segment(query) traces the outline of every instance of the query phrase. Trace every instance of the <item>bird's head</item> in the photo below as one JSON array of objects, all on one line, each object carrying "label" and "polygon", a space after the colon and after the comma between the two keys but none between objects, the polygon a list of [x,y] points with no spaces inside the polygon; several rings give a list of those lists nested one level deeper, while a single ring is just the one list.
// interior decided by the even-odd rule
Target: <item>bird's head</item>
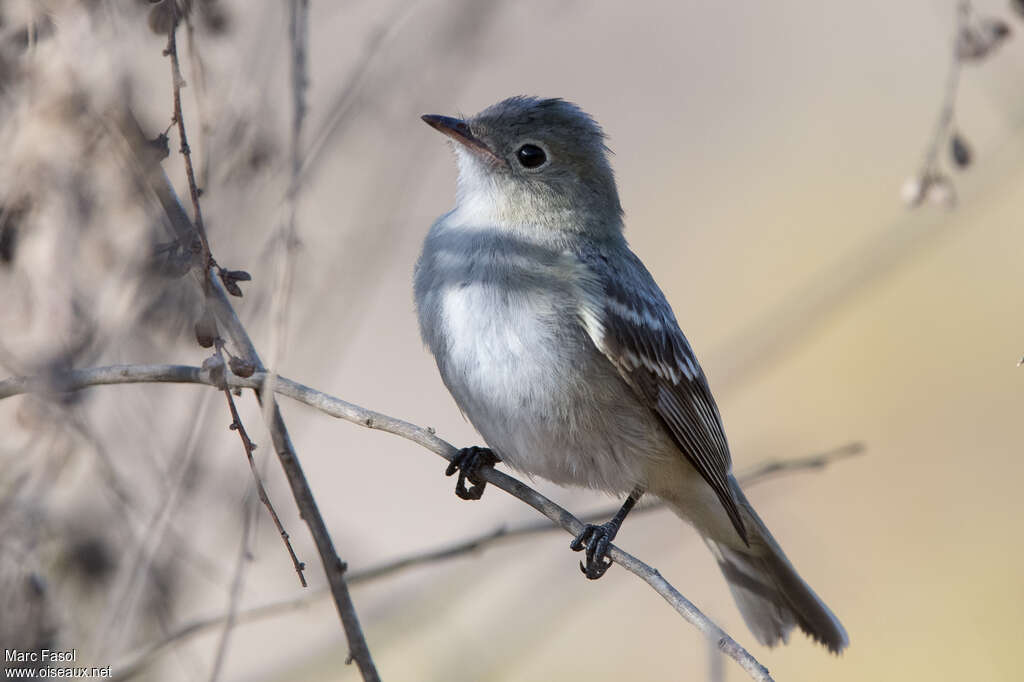
[{"label": "bird's head", "polygon": [[507,229],[547,230],[594,233],[621,231],[621,208],[602,130],[594,120],[574,104],[560,99],[543,99],[519,96],[506,99],[466,119],[424,114],[424,121],[450,138],[457,156],[459,173],[456,211],[463,221]]}]

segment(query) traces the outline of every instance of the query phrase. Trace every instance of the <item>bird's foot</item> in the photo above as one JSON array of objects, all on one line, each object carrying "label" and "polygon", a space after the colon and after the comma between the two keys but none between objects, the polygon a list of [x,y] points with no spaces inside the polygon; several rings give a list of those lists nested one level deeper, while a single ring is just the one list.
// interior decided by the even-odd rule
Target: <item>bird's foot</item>
[{"label": "bird's foot", "polygon": [[[458,497],[465,500],[480,500],[487,482],[477,477],[478,473],[482,468],[491,467],[501,460],[490,449],[476,446],[460,449],[451,461],[445,472],[446,476],[451,476],[458,472],[458,477],[455,492]],[[466,483],[467,479],[473,484],[468,489]]]},{"label": "bird's foot", "polygon": [[580,561],[580,569],[588,579],[595,580],[603,576],[608,569],[612,565],[612,561],[607,557],[607,551],[619,528],[618,524],[611,521],[601,525],[587,524],[570,544],[570,548],[574,551],[586,550],[586,564]]}]

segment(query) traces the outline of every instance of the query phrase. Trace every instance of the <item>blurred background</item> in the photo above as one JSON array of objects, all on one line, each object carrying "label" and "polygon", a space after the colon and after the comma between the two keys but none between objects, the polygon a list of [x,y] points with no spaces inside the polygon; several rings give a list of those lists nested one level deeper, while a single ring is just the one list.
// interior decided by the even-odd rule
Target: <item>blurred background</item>
[{"label": "blurred background", "polygon": [[[973,156],[969,167],[955,170],[944,137],[937,157],[949,180],[915,209],[900,198],[935,134],[951,59],[957,8],[952,1],[661,3],[428,0],[313,2],[295,277],[281,374],[353,402],[428,427],[458,446],[480,442],[445,390],[417,332],[411,294],[411,272],[428,225],[453,204],[455,167],[444,140],[418,120],[420,113],[471,114],[514,93],[565,97],[594,115],[609,135],[631,244],[659,281],[705,368],[721,409],[737,470],[863,441],[866,453],[819,471],[788,474],[751,488],[750,498],[802,574],[844,621],[852,646],[836,658],[795,632],[788,646],[766,650],[748,633],[710,554],[692,531],[663,510],[629,519],[616,542],[651,564],[782,680],[1018,680],[1024,586],[1020,537],[1024,383],[1022,188],[1024,184],[1024,40],[1013,34],[989,55],[963,65],[953,120]],[[258,620],[244,615],[255,607],[303,597],[290,561],[263,509],[252,505],[252,479],[222,396],[201,386],[101,386],[57,399],[20,396],[0,401],[0,639],[3,648],[77,648],[78,663],[148,680],[208,680],[222,649],[222,680],[358,680],[334,607],[327,597]],[[135,176],[112,113],[127,105],[153,138],[172,122],[171,67],[148,20],[160,2],[4,0],[0,16],[0,378],[119,363],[202,363],[191,328],[202,307],[194,283],[151,255],[167,237]],[[634,576],[617,567],[596,583],[582,578],[564,532],[496,543],[484,550],[353,587],[353,596],[379,670],[386,680],[525,680],[708,679],[720,674],[703,637]],[[260,350],[275,342],[269,313],[282,262],[291,108],[287,6],[279,1],[197,0],[177,34],[184,79],[183,103],[212,250],[221,264],[253,273],[236,307]],[[354,572],[497,528],[535,520],[536,512],[495,489],[473,504],[457,500],[441,459],[411,443],[284,402],[291,435],[340,554]],[[238,399],[266,485],[316,590],[324,574],[252,398]],[[151,646],[188,625],[227,614],[234,591],[241,616],[222,647],[223,623],[154,651]],[[534,482],[577,515],[606,506],[609,498]],[[973,2],[975,19],[1003,19],[1015,35],[1024,32],[1018,2]],[[164,167],[183,198],[188,190],[173,130]],[[725,660],[719,679],[746,680],[743,670]],[[256,539],[243,546],[247,517]]]}]

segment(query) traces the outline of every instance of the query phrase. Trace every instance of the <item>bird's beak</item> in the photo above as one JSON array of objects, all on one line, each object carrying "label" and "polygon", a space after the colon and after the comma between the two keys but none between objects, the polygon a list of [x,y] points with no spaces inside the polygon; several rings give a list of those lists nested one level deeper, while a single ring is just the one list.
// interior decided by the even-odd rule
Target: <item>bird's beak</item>
[{"label": "bird's beak", "polygon": [[504,163],[489,146],[473,134],[468,124],[464,120],[451,117],[429,114],[421,116],[422,120],[436,130],[449,137],[480,156],[485,160],[492,163]]}]

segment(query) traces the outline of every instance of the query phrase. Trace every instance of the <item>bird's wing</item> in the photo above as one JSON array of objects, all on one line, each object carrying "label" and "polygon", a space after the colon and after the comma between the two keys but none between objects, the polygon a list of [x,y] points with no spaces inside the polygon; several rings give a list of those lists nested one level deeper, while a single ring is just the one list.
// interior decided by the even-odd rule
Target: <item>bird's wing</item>
[{"label": "bird's wing", "polygon": [[747,534],[729,483],[730,455],[719,413],[705,376],[664,295],[639,259],[627,248],[623,248],[624,258],[608,259],[601,253],[584,253],[580,259],[584,284],[580,307],[580,319],[592,341],[661,421],[677,446],[716,493],[741,538],[747,543]]}]

